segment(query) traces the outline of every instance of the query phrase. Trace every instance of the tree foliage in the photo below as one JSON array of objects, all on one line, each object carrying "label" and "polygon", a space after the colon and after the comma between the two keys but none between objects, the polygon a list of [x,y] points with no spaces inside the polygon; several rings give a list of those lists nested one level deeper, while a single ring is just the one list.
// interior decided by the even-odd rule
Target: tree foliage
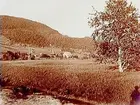
[{"label": "tree foliage", "polygon": [[[139,15],[137,9],[131,4],[133,3],[128,4],[126,0],[110,0],[106,2],[105,10],[103,12],[99,12],[95,10],[94,11],[91,15],[89,22],[90,27],[92,27],[94,31],[93,30],[93,35],[92,35],[95,40],[101,43],[105,46],[108,46],[108,48],[103,48],[99,46],[101,51],[107,50],[106,51],[103,55],[106,55],[105,58],[109,57],[109,56],[105,54],[109,53],[114,58],[118,57],[117,58],[119,63],[121,63],[119,65],[122,70],[121,71],[125,70],[126,69],[131,66],[131,67],[135,68],[134,65],[134,60],[138,60],[138,56],[140,56],[140,50],[139,52],[140,46],[140,32]],[[105,45],[105,43],[108,43],[108,45]],[[115,49],[113,48],[116,47]]]}]

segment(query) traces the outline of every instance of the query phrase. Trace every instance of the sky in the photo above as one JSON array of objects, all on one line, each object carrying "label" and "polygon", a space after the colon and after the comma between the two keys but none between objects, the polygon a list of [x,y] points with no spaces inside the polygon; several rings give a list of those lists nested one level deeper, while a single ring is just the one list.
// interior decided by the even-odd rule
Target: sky
[{"label": "sky", "polygon": [[[91,36],[92,32],[92,30],[88,25],[88,21],[89,13],[93,12],[92,11],[92,6],[97,10],[101,11],[104,9],[105,3],[106,0],[0,0],[0,15],[8,15],[13,16],[20,17],[40,22],[60,32],[61,34],[73,37],[80,37]],[[140,4],[138,0],[128,0],[129,2],[131,1],[136,8],[140,9]]]}]

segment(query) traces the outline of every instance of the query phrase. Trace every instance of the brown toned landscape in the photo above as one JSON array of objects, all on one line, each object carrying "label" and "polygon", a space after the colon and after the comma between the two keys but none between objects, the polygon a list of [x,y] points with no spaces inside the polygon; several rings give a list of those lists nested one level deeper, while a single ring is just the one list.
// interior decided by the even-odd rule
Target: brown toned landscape
[{"label": "brown toned landscape", "polygon": [[47,95],[49,94],[57,98],[69,99],[69,102],[75,102],[75,100],[79,100],[80,103],[78,105],[82,104],[83,105],[111,105],[120,105],[125,104],[125,105],[129,104],[130,99],[130,95],[135,85],[139,84],[140,77],[138,72],[131,72],[119,73],[117,69],[113,69],[114,65],[110,64],[107,65],[103,64],[98,64],[95,62],[91,60],[43,60],[39,61],[15,61],[7,62],[7,61],[2,63],[2,75],[5,80],[7,83],[6,85],[11,89],[17,86],[22,85],[29,87],[34,87],[40,90],[45,94]]},{"label": "brown toned landscape", "polygon": [[[5,82],[3,89],[4,92],[2,96],[5,104],[2,105],[36,105],[53,105],[65,104],[82,105],[129,105],[131,93],[135,86],[139,84],[140,77],[140,73],[135,71],[120,73],[118,72],[118,68],[115,63],[113,64],[110,63],[102,64],[97,63],[95,58],[92,57],[87,59],[74,59],[76,58],[60,59],[56,58],[35,60],[19,60],[5,61],[1,61],[1,71],[2,77]],[[28,46],[34,48],[35,54],[44,53],[51,53],[52,48],[50,44],[53,46],[53,50],[58,53],[62,51],[72,51],[77,54],[83,54],[80,52],[89,52],[89,53],[93,52],[96,47],[95,43],[92,38],[84,37],[86,38],[73,38],[66,36],[61,35],[59,32],[47,26],[40,23],[25,19],[8,16],[2,16],[2,28],[1,43],[0,41],[2,51],[0,52],[10,51],[14,52],[18,51],[23,52],[28,52]],[[8,93],[15,88],[22,85],[31,88],[35,88],[41,91],[42,95],[38,95],[34,94],[29,96],[30,98],[19,101],[17,98],[15,103],[13,99],[11,103],[7,101],[12,99],[6,98],[5,93],[6,89],[10,89]],[[45,104],[47,100],[55,100],[58,101],[54,104]],[[48,99],[48,95],[53,96]],[[35,99],[39,101],[34,101]],[[42,103],[36,103],[40,102]]]},{"label": "brown toned landscape", "polygon": [[[18,0],[11,0],[4,4],[8,7],[1,11],[6,15],[0,15],[0,43],[1,47],[0,54],[0,62],[1,66],[0,79],[0,105],[140,105],[140,38],[140,16],[137,8],[126,0],[112,0],[104,1],[105,3],[104,10],[100,11],[92,6],[93,12],[88,14],[89,18],[85,16],[91,3],[95,3],[97,6],[97,2],[93,1],[94,2],[89,1],[85,2],[76,0],[77,1],[67,1],[67,4],[64,0],[58,1],[43,1],[39,2],[31,0],[27,2],[26,0],[18,2]],[[103,5],[101,0],[97,7]],[[86,28],[91,28],[92,33]],[[84,37],[80,38],[83,34]],[[0,5],[0,11],[1,9],[1,3]]]},{"label": "brown toned landscape", "polygon": [[65,36],[61,34],[57,31],[45,25],[38,22],[33,21],[22,18],[20,18],[9,16],[1,16],[2,26],[2,37],[5,39],[2,39],[3,44],[4,43],[15,44],[30,45],[36,47],[49,47],[50,45],[50,44],[56,47],[58,47],[65,50],[70,50],[70,48],[77,49],[83,49],[89,51],[95,50],[94,49],[94,43],[93,39],[89,37],[81,38],[74,38],[67,36]]}]

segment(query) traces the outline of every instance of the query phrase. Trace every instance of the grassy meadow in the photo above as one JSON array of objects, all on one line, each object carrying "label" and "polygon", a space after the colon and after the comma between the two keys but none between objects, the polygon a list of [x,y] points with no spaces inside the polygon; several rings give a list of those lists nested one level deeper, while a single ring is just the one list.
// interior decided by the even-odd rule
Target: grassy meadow
[{"label": "grassy meadow", "polygon": [[55,93],[56,96],[59,95],[67,97],[74,97],[78,99],[82,99],[91,102],[95,101],[99,103],[128,103],[130,100],[130,95],[133,90],[134,86],[139,85],[140,85],[140,72],[129,72],[119,73],[117,69],[113,69],[115,65],[111,64],[98,64],[96,63],[92,60],[41,60],[37,61],[14,61],[10,62],[6,61],[5,62],[1,62],[2,66],[1,65],[2,74],[3,78],[8,81],[6,85],[9,86],[13,86],[11,87],[23,85],[30,87],[34,87],[40,89],[45,92],[50,92]]}]

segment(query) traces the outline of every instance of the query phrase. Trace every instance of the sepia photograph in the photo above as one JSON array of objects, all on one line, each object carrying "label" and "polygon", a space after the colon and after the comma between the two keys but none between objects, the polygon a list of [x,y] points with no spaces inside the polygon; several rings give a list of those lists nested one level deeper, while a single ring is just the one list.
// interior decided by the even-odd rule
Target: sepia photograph
[{"label": "sepia photograph", "polygon": [[140,4],[138,0],[0,0],[0,105],[140,105]]}]

